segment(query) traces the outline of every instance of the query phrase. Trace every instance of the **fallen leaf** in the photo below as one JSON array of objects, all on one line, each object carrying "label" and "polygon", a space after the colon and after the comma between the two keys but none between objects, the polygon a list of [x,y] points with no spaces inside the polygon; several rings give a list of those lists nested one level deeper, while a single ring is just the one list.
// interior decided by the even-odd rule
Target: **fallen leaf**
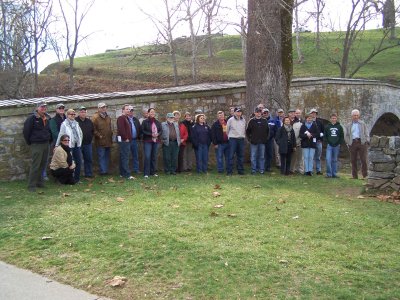
[{"label": "fallen leaf", "polygon": [[128,278],[120,276],[115,276],[115,277],[111,279],[106,281],[106,282],[109,286],[116,287],[120,287],[124,286]]},{"label": "fallen leaf", "polygon": [[174,208],[179,208],[180,206],[175,204],[171,206]]},{"label": "fallen leaf", "polygon": [[234,218],[238,216],[235,214],[229,214],[226,216]]},{"label": "fallen leaf", "polygon": [[280,199],[279,198],[278,203],[282,203],[280,204],[285,203],[286,203],[286,200],[282,199]]},{"label": "fallen leaf", "polygon": [[214,217],[219,216],[219,213],[212,211],[210,214],[211,217]]},{"label": "fallen leaf", "polygon": [[5,199],[11,199],[13,197],[11,196],[5,196]]},{"label": "fallen leaf", "polygon": [[108,178],[108,182],[113,183],[115,183],[115,180],[111,177],[112,178]]},{"label": "fallen leaf", "polygon": [[221,204],[218,204],[213,207],[215,208],[221,208],[225,205]]},{"label": "fallen leaf", "polygon": [[40,239],[43,240],[49,240],[53,238],[49,236],[48,236],[44,236]]},{"label": "fallen leaf", "polygon": [[278,211],[282,209],[276,206],[276,210]]},{"label": "fallen leaf", "polygon": [[295,216],[291,219],[299,219],[299,216]]},{"label": "fallen leaf", "polygon": [[225,266],[228,266],[228,262],[225,262]]},{"label": "fallen leaf", "polygon": [[255,185],[254,188],[261,188],[261,186],[259,185]]},{"label": "fallen leaf", "polygon": [[121,197],[117,197],[116,200],[119,202],[124,202],[125,200],[125,199]]},{"label": "fallen leaf", "polygon": [[63,193],[62,196],[63,197],[65,198],[66,197],[70,196],[72,194],[67,193]]},{"label": "fallen leaf", "polygon": [[287,260],[282,260],[284,259],[278,261],[280,262],[278,263],[285,264],[289,263],[289,261]]},{"label": "fallen leaf", "polygon": [[93,185],[93,183],[89,183],[88,186],[90,189]]},{"label": "fallen leaf", "polygon": [[213,197],[218,197],[222,195],[218,192],[213,192]]},{"label": "fallen leaf", "polygon": [[221,189],[220,185],[219,184],[215,184],[214,189]]},{"label": "fallen leaf", "polygon": [[365,197],[361,195],[357,196],[358,199],[364,199]]},{"label": "fallen leaf", "polygon": [[90,192],[92,190],[88,189],[85,189],[84,192]]}]

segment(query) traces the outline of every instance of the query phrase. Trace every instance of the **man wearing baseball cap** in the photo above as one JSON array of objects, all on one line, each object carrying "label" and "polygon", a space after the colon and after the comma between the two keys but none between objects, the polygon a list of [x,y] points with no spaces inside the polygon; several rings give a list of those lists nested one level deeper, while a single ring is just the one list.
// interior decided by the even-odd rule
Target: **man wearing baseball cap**
[{"label": "man wearing baseball cap", "polygon": [[321,119],[317,117],[318,111],[316,108],[312,108],[310,111],[311,116],[312,114],[313,120],[316,124],[320,133],[317,139],[316,147],[314,157],[316,172],[317,175],[322,175],[321,164],[322,149],[322,145],[324,133],[324,127],[323,123]]},{"label": "man wearing baseball cap", "polygon": [[37,187],[41,188],[44,187],[42,172],[45,169],[49,153],[49,149],[52,138],[49,123],[51,118],[47,113],[47,104],[44,102],[39,102],[34,113],[28,117],[24,123],[23,131],[23,135],[26,142],[30,147],[31,151],[31,157],[32,161],[30,171],[28,177],[28,190],[31,192],[35,192]]},{"label": "man wearing baseball cap", "polygon": [[92,144],[94,133],[94,129],[93,122],[87,116],[87,111],[86,107],[82,106],[78,110],[78,115],[75,119],[78,123],[82,131],[83,136],[81,148],[84,164],[84,176],[88,178],[93,177],[93,163]]},{"label": "man wearing baseball cap", "polygon": [[110,159],[110,155],[112,143],[112,136],[113,134],[111,124],[111,119],[107,112],[107,105],[104,103],[98,103],[98,111],[93,116],[92,120],[94,127],[95,144],[97,151],[99,166],[100,175],[107,175],[109,166]]},{"label": "man wearing baseball cap", "polygon": [[227,128],[228,140],[230,151],[229,162],[227,170],[227,175],[232,175],[233,171],[234,157],[236,153],[237,165],[237,170],[239,175],[244,175],[244,168],[243,164],[244,158],[244,150],[246,121],[242,116],[242,111],[240,107],[236,107],[234,110],[234,117],[230,118],[227,122]]}]

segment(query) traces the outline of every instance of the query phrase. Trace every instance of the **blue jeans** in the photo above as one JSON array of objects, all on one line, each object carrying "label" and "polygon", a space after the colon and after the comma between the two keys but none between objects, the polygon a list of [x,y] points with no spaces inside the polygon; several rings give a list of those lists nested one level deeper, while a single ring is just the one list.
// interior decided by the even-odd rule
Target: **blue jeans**
[{"label": "blue jeans", "polygon": [[92,143],[89,144],[81,146],[82,153],[84,164],[84,172],[85,176],[89,177],[93,176],[92,165],[93,167],[93,160],[92,147]]},{"label": "blue jeans", "polygon": [[302,148],[303,154],[304,166],[304,170],[307,174],[307,172],[312,172],[313,170],[313,164],[315,152],[315,148]]},{"label": "blue jeans", "polygon": [[322,146],[322,142],[318,141],[317,140],[316,147],[314,157],[316,168],[316,172],[321,172],[321,164]]},{"label": "blue jeans", "polygon": [[81,165],[82,161],[82,152],[81,147],[73,147],[75,148],[71,148],[72,157],[75,163],[76,167],[74,173],[74,178],[76,182],[79,182],[80,178]]},{"label": "blue jeans", "polygon": [[243,164],[244,158],[244,138],[229,138],[229,145],[230,151],[229,158],[229,162],[228,166],[227,171],[228,174],[232,174],[233,171],[234,157],[236,153],[237,163],[237,170],[239,174],[244,174],[244,168]]},{"label": "blue jeans", "polygon": [[217,168],[219,173],[225,172],[224,171],[224,157],[225,159],[225,169],[229,168],[228,167],[229,161],[229,144],[227,143],[223,143],[225,144],[218,144],[218,148],[214,150],[216,151],[215,152],[217,163]]},{"label": "blue jeans", "polygon": [[328,177],[333,177],[337,176],[337,168],[338,158],[340,150],[340,145],[338,145],[334,147],[328,144],[327,146],[326,153],[326,172]]},{"label": "blue jeans", "polygon": [[272,138],[268,140],[268,141],[265,145],[265,170],[269,172],[270,170],[271,172],[271,167],[272,159],[274,155],[274,143]]},{"label": "blue jeans", "polygon": [[104,147],[98,146],[97,149],[98,160],[99,164],[99,168],[100,174],[107,174],[108,172],[109,163],[110,159],[110,147]]},{"label": "blue jeans", "polygon": [[139,171],[139,156],[138,143],[136,139],[135,139],[130,142],[130,151],[132,156],[133,166],[133,171],[134,173],[138,173]]},{"label": "blue jeans", "polygon": [[153,175],[156,173],[157,159],[157,153],[158,143],[154,142],[145,142],[143,143],[144,151],[144,176],[148,176]]},{"label": "blue jeans", "polygon": [[129,178],[130,177],[129,162],[130,142],[122,141],[123,142],[118,142],[119,146],[120,153],[119,162],[119,166],[120,176],[127,178]]},{"label": "blue jeans", "polygon": [[265,161],[264,154],[265,156],[265,144],[251,144],[250,147],[251,155],[250,153],[251,159],[251,173],[255,173],[259,171],[260,173],[264,173]]},{"label": "blue jeans", "polygon": [[196,167],[197,173],[207,173],[208,159],[209,146],[206,144],[198,144],[197,149],[195,149],[196,163]]}]

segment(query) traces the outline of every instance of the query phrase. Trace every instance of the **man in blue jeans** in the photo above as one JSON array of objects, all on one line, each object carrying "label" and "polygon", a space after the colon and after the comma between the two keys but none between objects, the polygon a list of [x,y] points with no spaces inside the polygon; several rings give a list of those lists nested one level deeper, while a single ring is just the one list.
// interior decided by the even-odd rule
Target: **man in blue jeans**
[{"label": "man in blue jeans", "polygon": [[75,119],[78,123],[82,131],[83,136],[81,148],[83,160],[84,160],[84,176],[87,178],[93,178],[93,166],[92,143],[94,132],[94,127],[92,122],[87,116],[87,111],[86,107],[82,106],[79,109],[79,115]]},{"label": "man in blue jeans", "polygon": [[239,175],[244,175],[244,168],[243,164],[244,158],[244,152],[245,134],[246,122],[242,115],[242,111],[240,107],[236,107],[234,110],[234,117],[231,117],[227,122],[227,129],[228,139],[230,151],[229,158],[229,162],[227,170],[227,175],[229,176],[233,174],[234,157],[236,153],[237,165],[237,170]]},{"label": "man in blue jeans", "polygon": [[138,140],[140,139],[141,135],[141,128],[139,119],[137,119],[134,115],[134,110],[133,106],[129,106],[128,119],[129,122],[131,127],[132,135],[132,140],[130,144],[130,150],[132,157],[133,169],[133,173],[138,174],[139,172],[139,155]]},{"label": "man in blue jeans", "polygon": [[337,120],[337,114],[333,113],[330,118],[331,123],[329,123],[325,128],[324,138],[327,142],[326,157],[326,178],[338,178],[337,173],[337,166],[338,158],[340,150],[340,146],[344,141],[344,132],[343,128]]},{"label": "man in blue jeans", "polygon": [[128,114],[130,109],[130,105],[125,104],[122,109],[122,115],[117,118],[117,128],[118,132],[117,139],[119,146],[120,153],[119,168],[120,172],[120,176],[129,179],[135,179],[130,175],[129,162],[130,144],[132,140],[132,129],[130,124],[128,120]]},{"label": "man in blue jeans", "polygon": [[250,119],[250,120],[247,126],[246,133],[247,138],[250,143],[251,159],[251,172],[253,175],[257,173],[264,174],[265,166],[265,144],[267,143],[269,135],[269,130],[268,121],[264,118],[262,118],[262,108],[257,107],[254,112],[254,117]]},{"label": "man in blue jeans", "polygon": [[229,147],[227,131],[227,121],[225,120],[225,116],[223,111],[218,111],[217,116],[217,120],[213,124],[211,128],[211,132],[212,142],[214,146],[216,156],[218,173],[224,173],[224,159],[225,161],[225,169],[229,168],[228,167],[229,161]]},{"label": "man in blue jeans", "polygon": [[316,174],[318,175],[322,175],[321,163],[322,149],[322,145],[324,133],[324,127],[323,123],[321,119],[317,117],[318,112],[317,109],[313,108],[314,109],[311,109],[310,113],[319,130],[320,134],[320,136],[316,137],[316,142],[317,140],[315,151],[314,158],[316,170]]}]

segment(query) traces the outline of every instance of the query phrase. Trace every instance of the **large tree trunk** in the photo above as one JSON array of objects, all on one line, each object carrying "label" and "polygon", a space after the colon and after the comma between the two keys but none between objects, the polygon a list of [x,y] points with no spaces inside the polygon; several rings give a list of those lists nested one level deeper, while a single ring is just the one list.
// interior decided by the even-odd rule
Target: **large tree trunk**
[{"label": "large tree trunk", "polygon": [[249,21],[247,39],[247,52],[246,75],[247,86],[246,95],[246,104],[248,113],[253,110],[258,103],[266,103],[269,108],[277,109],[278,108],[288,109],[290,104],[289,95],[289,91],[292,74],[293,63],[292,52],[292,18],[293,0],[248,0],[248,19]]}]

